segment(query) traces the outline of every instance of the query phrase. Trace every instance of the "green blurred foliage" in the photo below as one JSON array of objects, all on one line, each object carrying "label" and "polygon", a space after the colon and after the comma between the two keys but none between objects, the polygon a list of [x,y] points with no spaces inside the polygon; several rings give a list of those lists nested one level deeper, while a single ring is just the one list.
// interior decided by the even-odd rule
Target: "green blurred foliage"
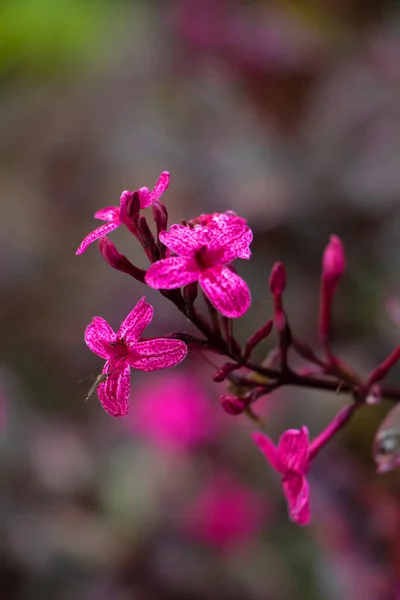
[{"label": "green blurred foliage", "polygon": [[64,67],[70,67],[94,57],[101,46],[102,40],[106,34],[110,19],[116,17],[118,5],[100,1],[87,2],[78,0],[3,0],[0,5],[0,73],[21,72],[28,74],[48,73]]}]

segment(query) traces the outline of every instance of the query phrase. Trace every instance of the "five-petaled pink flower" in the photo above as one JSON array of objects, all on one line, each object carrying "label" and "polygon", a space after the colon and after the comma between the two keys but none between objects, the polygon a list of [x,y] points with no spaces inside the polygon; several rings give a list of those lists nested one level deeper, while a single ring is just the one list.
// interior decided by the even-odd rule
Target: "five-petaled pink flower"
[{"label": "five-petaled pink flower", "polygon": [[246,283],[226,265],[237,258],[249,259],[251,254],[249,246],[252,240],[252,232],[244,220],[231,213],[210,215],[207,225],[172,225],[169,232],[161,232],[159,236],[161,242],[176,255],[156,262],[148,269],[145,280],[148,285],[156,289],[174,289],[198,280],[204,293],[219,312],[226,317],[234,318],[242,316],[250,306],[251,300],[250,292]]},{"label": "five-petaled pink flower", "polygon": [[253,433],[253,439],[267,460],[278,472],[282,474],[282,482],[283,490],[287,500],[289,516],[292,520],[300,525],[307,525],[310,520],[309,487],[306,476],[309,467],[310,457],[310,447],[307,427],[303,426],[300,430],[290,429],[283,433],[279,441],[278,447],[276,447],[269,437],[261,433]]},{"label": "five-petaled pink flower", "polygon": [[187,355],[187,347],[182,341],[173,339],[157,338],[144,341],[139,341],[140,336],[151,321],[153,316],[153,308],[143,297],[120,325],[119,331],[115,333],[108,323],[102,317],[95,317],[85,331],[85,341],[90,350],[107,360],[101,372],[109,376],[98,385],[98,396],[103,407],[112,417],[125,417],[129,408],[128,401],[130,389],[130,367],[147,372],[178,365]]},{"label": "five-petaled pink flower", "polygon": [[[131,198],[133,192],[128,191],[124,191],[120,198],[120,206],[109,206],[97,211],[94,217],[108,222],[96,229],[86,236],[75,253],[78,255],[82,254],[88,247],[92,243],[101,237],[104,236],[120,226],[126,218],[125,213],[126,202]],[[140,208],[147,208],[154,202],[158,200],[168,187],[170,178],[169,172],[162,172],[152,192],[147,187],[143,187],[138,190],[138,194],[140,203]]]}]

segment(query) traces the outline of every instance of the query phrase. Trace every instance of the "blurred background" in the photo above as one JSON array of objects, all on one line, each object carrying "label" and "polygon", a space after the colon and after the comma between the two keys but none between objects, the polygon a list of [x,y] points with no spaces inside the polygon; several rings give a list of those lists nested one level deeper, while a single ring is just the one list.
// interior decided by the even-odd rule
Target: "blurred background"
[{"label": "blurred background", "polygon": [[[400,333],[385,312],[386,299],[399,294],[400,82],[399,2],[359,0],[2,0],[0,5],[0,187],[2,214],[0,225],[1,328],[0,395],[0,600],[267,600],[271,599],[394,600],[400,597],[400,473],[376,476],[370,453],[374,431],[390,405],[367,407],[315,460],[310,475],[313,521],[307,529],[290,523],[278,478],[251,442],[251,424],[222,412],[218,397],[226,388],[211,382],[212,367],[195,353],[180,368],[148,375],[133,373],[130,416],[120,421],[106,416],[96,397],[84,402],[91,381],[77,382],[96,373],[103,363],[84,346],[83,331],[94,315],[104,316],[115,329],[144,292],[156,309],[150,336],[189,329],[168,301],[104,264],[95,244],[80,258],[74,252],[85,235],[95,227],[94,211],[117,202],[123,189],[152,188],[161,170],[171,171],[171,185],[163,198],[173,223],[202,213],[232,209],[248,220],[255,233],[252,260],[238,264],[239,273],[251,284],[254,306],[234,327],[241,341],[273,314],[266,281],[274,261],[283,260],[288,271],[287,310],[297,335],[315,343],[321,254],[332,232],[346,243],[348,268],[335,305],[335,350],[364,375],[398,344]],[[268,420],[268,432],[276,441],[283,429],[307,424],[315,436],[347,399],[298,389],[285,389],[259,402],[259,412]],[[135,265],[147,266],[137,242],[122,228],[110,236]],[[264,344],[257,356],[261,360],[272,345]],[[390,379],[399,381],[399,368]]]}]

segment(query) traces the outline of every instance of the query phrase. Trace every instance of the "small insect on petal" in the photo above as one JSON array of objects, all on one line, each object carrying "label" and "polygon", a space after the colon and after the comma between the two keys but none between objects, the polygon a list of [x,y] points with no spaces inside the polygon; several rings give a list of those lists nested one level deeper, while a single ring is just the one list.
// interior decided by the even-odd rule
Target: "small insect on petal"
[{"label": "small insect on petal", "polygon": [[110,371],[112,372],[102,372],[97,375],[88,391],[85,401],[86,402],[94,395],[98,388],[98,387],[101,383],[105,383],[110,376],[111,376],[114,371]]},{"label": "small insect on petal", "polygon": [[373,456],[377,466],[378,473],[384,473],[389,471],[400,465],[400,404],[394,407],[388,414],[378,429],[374,439],[373,448]]}]

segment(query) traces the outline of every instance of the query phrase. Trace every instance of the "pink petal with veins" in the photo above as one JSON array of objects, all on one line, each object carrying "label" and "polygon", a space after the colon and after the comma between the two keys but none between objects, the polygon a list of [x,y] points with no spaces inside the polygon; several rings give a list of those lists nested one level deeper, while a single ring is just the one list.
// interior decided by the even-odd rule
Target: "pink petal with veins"
[{"label": "pink petal with veins", "polygon": [[209,247],[210,249],[217,248],[223,248],[224,252],[221,260],[224,264],[230,262],[237,258],[241,258],[246,259],[250,258],[251,254],[249,247],[253,237],[252,231],[241,219],[233,222],[218,221],[215,225],[208,226],[212,229],[213,237]]},{"label": "pink petal with veins", "polygon": [[178,288],[198,280],[200,274],[200,270],[195,261],[189,258],[181,257],[171,257],[156,262],[148,270],[145,277],[145,282],[151,287],[155,289],[173,289]]},{"label": "pink petal with veins", "polygon": [[153,190],[152,195],[153,195],[155,199],[159,199],[161,196],[167,189],[169,185],[170,181],[170,173],[166,171],[165,171],[160,174],[160,175],[158,180]]},{"label": "pink petal with veins", "polygon": [[116,335],[108,323],[101,317],[94,317],[92,321],[85,330],[85,341],[90,350],[99,356],[105,359],[109,358],[111,349],[110,344],[116,341]]},{"label": "pink petal with veins", "polygon": [[212,234],[210,230],[204,227],[192,227],[180,225],[172,225],[169,231],[161,232],[159,236],[161,242],[168,248],[180,256],[191,256],[195,251],[208,244],[212,236]]},{"label": "pink petal with veins", "polygon": [[261,433],[256,432],[251,435],[254,441],[266,459],[275,470],[282,473],[284,472],[283,466],[281,465],[278,454],[277,448],[270,438],[266,435]]},{"label": "pink petal with veins", "polygon": [[[226,250],[223,258],[227,261],[233,260],[235,258],[249,259],[251,256],[251,252],[249,246],[253,238],[252,230],[248,226],[238,222],[226,229],[226,239],[225,246]],[[229,259],[229,253],[234,257]]]},{"label": "pink petal with veins", "polygon": [[309,461],[308,457],[309,453],[309,440],[307,427],[303,426],[301,430],[290,429],[283,433],[279,441],[278,448],[279,457],[283,465],[288,469],[300,474],[304,474],[307,472]]},{"label": "pink petal with veins", "polygon": [[79,255],[86,251],[89,245],[101,237],[109,233],[117,228],[121,223],[113,221],[103,225],[86,236],[80,245],[76,252],[76,255]]},{"label": "pink petal with veins", "polygon": [[187,356],[187,346],[182,341],[164,338],[158,338],[137,343],[128,354],[127,360],[131,367],[139,370],[148,372],[165,368],[172,367],[180,363]]},{"label": "pink petal with veins", "polygon": [[199,282],[204,292],[218,311],[223,315],[230,318],[236,318],[241,316],[249,309],[251,302],[251,297],[249,289],[245,281],[226,267],[218,265],[204,272],[200,275]]},{"label": "pink petal with veins", "polygon": [[140,203],[140,208],[143,209],[148,207],[152,204],[153,198],[152,194],[148,188],[147,187],[143,187],[138,190],[138,194]]},{"label": "pink petal with veins", "polygon": [[122,340],[123,339],[128,347],[136,343],[139,339],[145,328],[148,326],[152,319],[154,311],[153,307],[147,302],[145,297],[143,296],[121,324],[117,334],[118,339]]},{"label": "pink petal with veins", "polygon": [[151,192],[147,187],[143,187],[138,190],[138,192],[140,203],[140,208],[146,208],[151,205],[154,201],[159,199],[169,186],[170,176],[169,172],[166,171],[161,173],[157,182],[153,190]]},{"label": "pink petal with veins", "polygon": [[98,210],[94,215],[94,217],[105,221],[118,221],[119,219],[120,208],[116,206],[109,206]]},{"label": "pink petal with veins", "polygon": [[123,363],[118,367],[112,364],[112,361],[108,361],[104,366],[103,373],[111,373],[104,383],[100,383],[97,390],[99,399],[105,411],[110,415],[114,417],[124,417],[128,414],[129,406],[128,402],[130,391],[130,368],[127,363]]},{"label": "pink petal with veins", "polygon": [[289,516],[295,522],[300,525],[307,525],[310,521],[309,486],[305,476],[290,473],[284,478],[282,483],[284,492],[287,500]]}]

